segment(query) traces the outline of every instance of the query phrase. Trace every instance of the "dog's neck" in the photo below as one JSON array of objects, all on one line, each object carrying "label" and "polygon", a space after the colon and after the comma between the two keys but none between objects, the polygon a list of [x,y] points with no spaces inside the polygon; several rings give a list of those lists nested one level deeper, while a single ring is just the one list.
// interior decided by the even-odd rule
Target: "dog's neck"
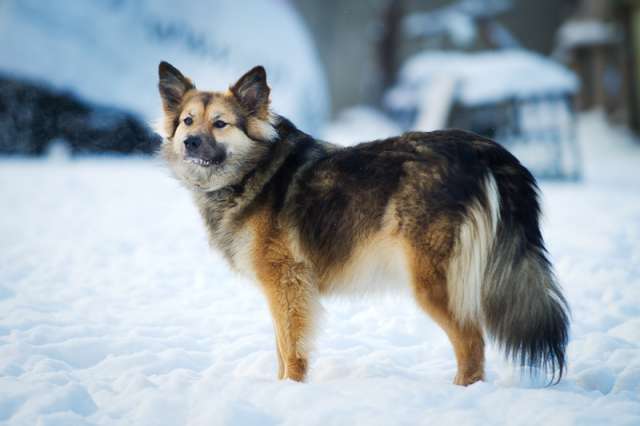
[{"label": "dog's neck", "polygon": [[250,168],[238,181],[216,190],[202,193],[196,193],[201,201],[219,202],[226,203],[236,200],[235,204],[238,205],[237,198],[244,198],[243,204],[251,203],[254,197],[246,197],[248,190],[258,195],[260,191],[279,169],[289,153],[294,147],[295,140],[301,137],[312,138],[298,129],[288,119],[277,115],[275,128],[278,136],[274,141],[259,141],[265,147],[255,161],[255,166]]},{"label": "dog's neck", "polygon": [[297,129],[290,121],[283,117],[278,117],[276,128],[278,137],[273,141],[263,143],[269,144],[255,160],[255,166],[251,167],[238,181],[217,190],[208,192],[193,192],[196,203],[205,222],[208,230],[210,243],[225,252],[229,242],[238,223],[253,208],[258,207],[259,202],[265,202],[269,197],[267,188],[270,182],[278,176],[286,166],[286,162],[301,144],[314,145],[315,141],[312,137]]}]

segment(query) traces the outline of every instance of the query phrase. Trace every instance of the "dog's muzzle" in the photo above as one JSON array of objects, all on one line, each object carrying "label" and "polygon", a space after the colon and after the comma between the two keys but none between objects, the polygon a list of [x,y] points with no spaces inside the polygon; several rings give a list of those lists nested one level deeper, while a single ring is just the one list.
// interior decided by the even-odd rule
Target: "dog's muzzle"
[{"label": "dog's muzzle", "polygon": [[193,135],[188,137],[184,141],[185,149],[186,151],[185,160],[197,165],[205,167],[222,163],[226,158],[227,154],[224,146],[216,142],[212,137]]}]

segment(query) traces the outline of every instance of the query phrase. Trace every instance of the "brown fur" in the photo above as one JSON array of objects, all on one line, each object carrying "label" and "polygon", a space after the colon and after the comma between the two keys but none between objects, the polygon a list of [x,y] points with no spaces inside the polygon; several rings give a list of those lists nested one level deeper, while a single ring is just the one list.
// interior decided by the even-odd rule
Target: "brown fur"
[{"label": "brown fur", "polygon": [[279,377],[300,381],[304,379],[308,364],[308,343],[314,327],[314,313],[318,289],[316,287],[312,269],[306,264],[295,259],[288,242],[282,231],[273,226],[274,220],[268,211],[255,213],[246,223],[252,230],[255,237],[252,247],[252,261],[271,311],[275,330],[280,368]]},{"label": "brown fur", "polygon": [[482,331],[474,324],[460,324],[448,308],[449,304],[448,300],[447,285],[442,265],[435,263],[410,246],[408,250],[410,254],[414,296],[420,307],[438,323],[446,333],[453,345],[458,367],[458,372],[454,379],[454,383],[460,385],[468,385],[484,378],[484,342]]}]

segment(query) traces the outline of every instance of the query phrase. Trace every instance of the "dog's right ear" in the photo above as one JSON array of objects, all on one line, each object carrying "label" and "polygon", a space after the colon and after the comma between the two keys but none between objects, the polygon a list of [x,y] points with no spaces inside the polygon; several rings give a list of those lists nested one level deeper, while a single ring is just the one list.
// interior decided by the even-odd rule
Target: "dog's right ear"
[{"label": "dog's right ear", "polygon": [[159,76],[158,87],[162,100],[165,113],[175,113],[179,108],[185,93],[192,89],[195,89],[195,86],[190,79],[186,77],[176,68],[167,62],[163,61],[159,64],[158,72]]}]

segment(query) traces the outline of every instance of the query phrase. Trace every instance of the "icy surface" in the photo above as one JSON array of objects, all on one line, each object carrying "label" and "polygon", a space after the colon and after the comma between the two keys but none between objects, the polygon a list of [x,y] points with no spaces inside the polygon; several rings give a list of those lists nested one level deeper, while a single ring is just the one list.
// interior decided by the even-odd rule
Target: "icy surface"
[{"label": "icy surface", "polygon": [[307,384],[276,381],[274,342],[268,311],[257,287],[231,273],[223,261],[209,250],[200,220],[188,194],[157,164],[148,160],[97,159],[44,161],[0,160],[0,423],[15,425],[271,425],[381,424],[640,425],[640,174],[640,150],[622,132],[609,130],[595,115],[582,120],[580,129],[587,166],[582,184],[543,184],[545,215],[544,230],[557,272],[573,311],[568,376],[557,386],[546,388],[514,371],[493,349],[488,350],[487,381],[465,388],[451,385],[456,367],[451,347],[444,334],[408,300],[328,301],[325,306],[327,313]]},{"label": "icy surface", "polygon": [[437,51],[429,51],[417,54],[408,60],[401,68],[398,86],[390,91],[386,99],[391,107],[402,108],[417,104],[421,88],[429,85],[443,75],[456,79],[458,83],[457,98],[462,104],[475,105],[495,102],[511,98],[521,98],[541,96],[551,94],[573,93],[578,86],[578,80],[572,72],[560,65],[542,56],[525,50],[515,49],[476,53],[468,53]]},{"label": "icy surface", "polygon": [[157,64],[162,60],[169,61],[194,80],[198,87],[207,90],[225,90],[245,72],[257,64],[265,65],[273,92],[274,106],[280,113],[288,116],[306,131],[318,131],[327,118],[329,105],[325,77],[310,36],[291,5],[284,0],[267,2],[256,0],[238,2],[219,0],[196,0],[185,3],[168,0],[106,0],[76,1],[4,0],[0,5],[0,72],[44,82],[57,88],[70,91],[87,100],[136,112],[148,120],[157,118],[160,114],[160,101],[157,91]]}]

